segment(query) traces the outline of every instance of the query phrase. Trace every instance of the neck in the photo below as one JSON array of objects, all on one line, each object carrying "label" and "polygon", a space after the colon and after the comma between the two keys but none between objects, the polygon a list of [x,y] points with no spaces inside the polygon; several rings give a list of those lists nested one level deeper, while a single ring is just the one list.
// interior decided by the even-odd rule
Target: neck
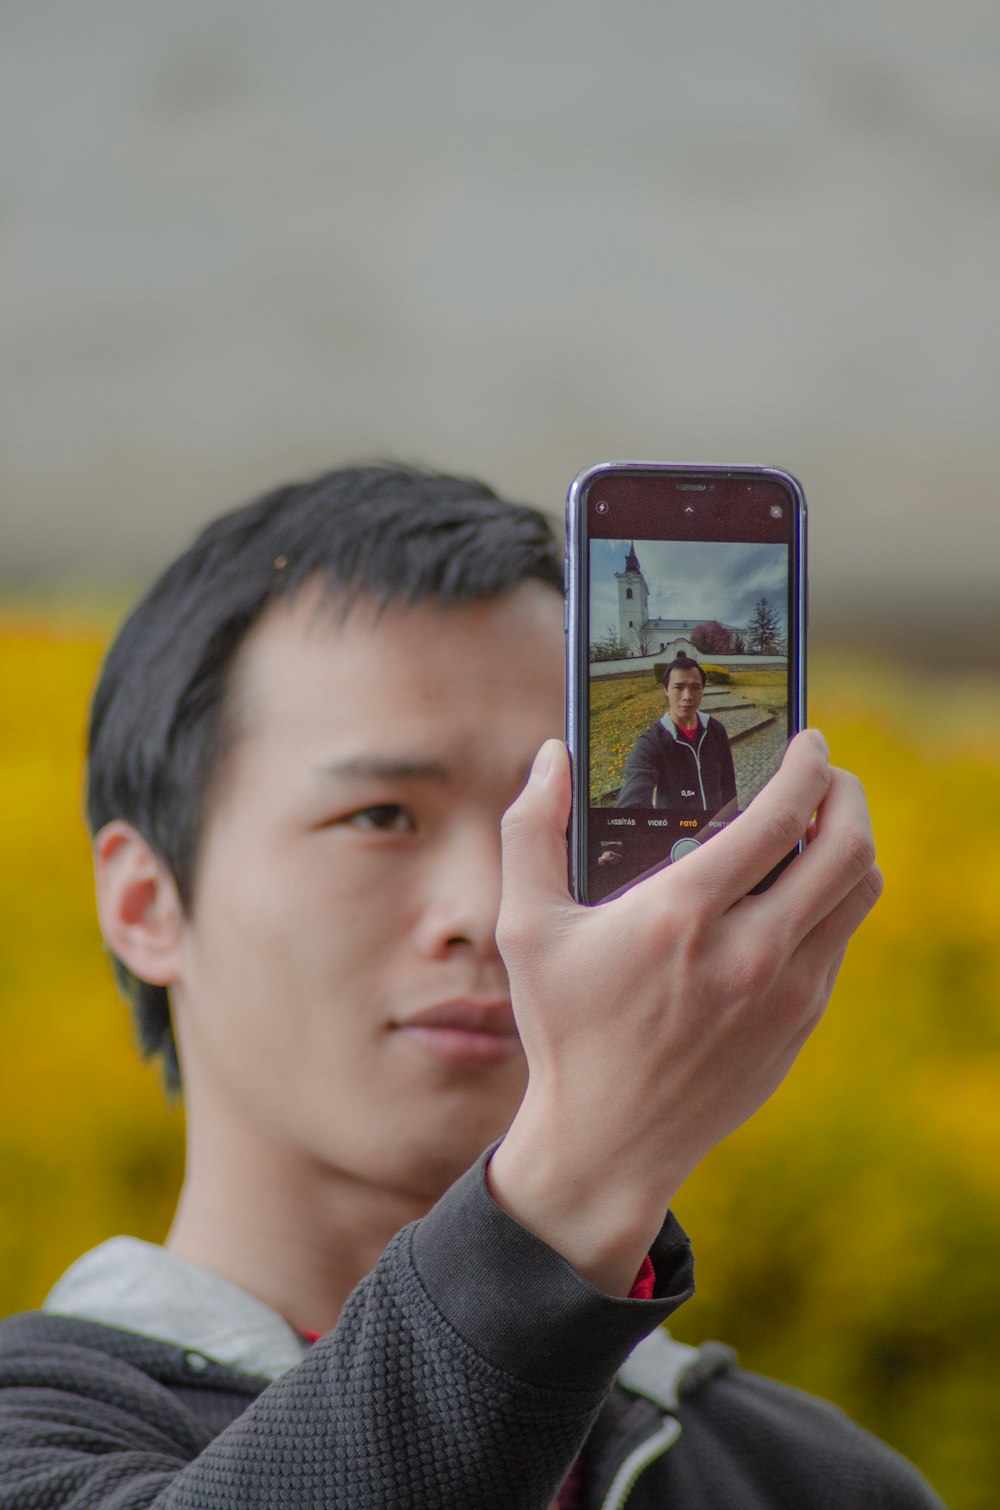
[{"label": "neck", "polygon": [[295,1150],[277,1148],[250,1129],[225,1127],[214,1118],[210,1138],[189,1110],[188,1164],[183,1188],[166,1247],[217,1272],[267,1304],[299,1330],[325,1332],[335,1325],[348,1295],[375,1264],[387,1244],[402,1226],[424,1214],[432,1202],[404,1191],[390,1189],[335,1168],[308,1161]]},{"label": "neck", "polygon": [[676,717],[675,721],[680,727],[691,730],[697,727],[699,722],[697,713],[693,712],[688,714],[681,714]]}]

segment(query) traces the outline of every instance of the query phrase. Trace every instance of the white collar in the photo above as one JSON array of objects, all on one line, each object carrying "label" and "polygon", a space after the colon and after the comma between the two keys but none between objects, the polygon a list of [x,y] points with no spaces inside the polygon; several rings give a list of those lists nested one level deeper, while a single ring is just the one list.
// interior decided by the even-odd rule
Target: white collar
[{"label": "white collar", "polygon": [[42,1304],[45,1311],[77,1317],[150,1336],[199,1353],[238,1370],[275,1379],[301,1361],[309,1345],[276,1311],[217,1273],[157,1245],[123,1235],[107,1241],[82,1256],[65,1273]]}]

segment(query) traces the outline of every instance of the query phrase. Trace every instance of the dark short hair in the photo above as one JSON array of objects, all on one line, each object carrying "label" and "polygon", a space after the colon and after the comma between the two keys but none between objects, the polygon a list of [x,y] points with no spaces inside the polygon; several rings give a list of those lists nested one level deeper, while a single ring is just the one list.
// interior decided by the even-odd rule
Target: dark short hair
[{"label": "dark short hair", "polygon": [[[105,658],[92,704],[88,754],[87,817],[93,834],[112,819],[123,819],[139,830],[173,875],[183,907],[190,907],[210,779],[232,737],[224,717],[226,694],[236,654],[248,631],[277,600],[290,600],[314,578],[346,609],[357,597],[407,604],[429,601],[448,608],[499,596],[534,578],[562,592],[562,563],[549,521],[538,510],[503,500],[482,482],[411,467],[378,464],[346,468],[277,489],[213,521],[151,587],[127,619]],[[166,989],[137,979],[122,961],[112,956],[117,982],[133,1008],[140,1048],[146,1057],[160,1056],[168,1090],[180,1089],[180,1073]]]},{"label": "dark short hair", "polygon": [[706,683],[706,674],[699,662],[688,656],[685,652],[681,652],[664,668],[663,677],[664,691],[668,688],[670,675],[673,670],[686,671],[696,669],[699,673],[703,688]]}]

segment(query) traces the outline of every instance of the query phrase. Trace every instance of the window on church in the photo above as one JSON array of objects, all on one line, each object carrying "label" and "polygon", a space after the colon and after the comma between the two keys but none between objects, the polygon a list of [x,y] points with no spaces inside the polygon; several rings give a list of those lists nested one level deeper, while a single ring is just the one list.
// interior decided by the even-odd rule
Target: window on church
[{"label": "window on church", "polygon": [[633,599],[633,591],[631,587],[626,588],[626,599]]},{"label": "window on church", "polygon": [[629,627],[631,628],[635,627],[633,625],[633,621],[629,621]]}]

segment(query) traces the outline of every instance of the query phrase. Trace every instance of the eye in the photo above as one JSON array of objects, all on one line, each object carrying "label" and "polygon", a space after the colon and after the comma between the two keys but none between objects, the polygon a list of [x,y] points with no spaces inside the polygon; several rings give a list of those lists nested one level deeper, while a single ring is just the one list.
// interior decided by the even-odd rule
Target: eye
[{"label": "eye", "polygon": [[398,804],[379,804],[361,809],[346,816],[343,822],[355,828],[392,833],[414,833],[416,828],[414,818],[408,809]]}]

